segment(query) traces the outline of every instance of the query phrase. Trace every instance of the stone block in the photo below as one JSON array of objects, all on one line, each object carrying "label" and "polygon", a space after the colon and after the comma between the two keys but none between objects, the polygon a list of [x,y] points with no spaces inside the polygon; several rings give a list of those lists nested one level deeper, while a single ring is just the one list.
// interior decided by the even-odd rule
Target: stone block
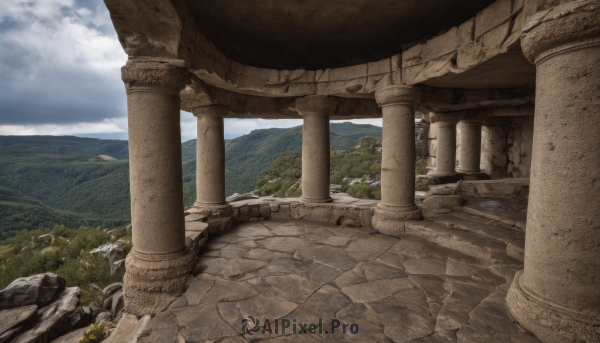
[{"label": "stone block", "polygon": [[208,227],[208,223],[204,222],[196,221],[192,222],[186,222],[185,225],[185,230],[188,231],[203,231],[207,229]]},{"label": "stone block", "polygon": [[271,203],[269,204],[271,212],[279,212],[279,204],[275,203]]},{"label": "stone block", "polygon": [[269,219],[271,216],[271,209],[269,204],[260,204],[259,207],[259,212],[262,218],[267,219]]},{"label": "stone block", "polygon": [[367,65],[367,71],[368,69],[367,75],[371,76],[372,75],[376,75],[388,73],[392,71],[391,66],[391,60],[392,59],[389,58],[375,62],[369,62]]},{"label": "stone block", "polygon": [[423,201],[423,205],[433,210],[444,209],[449,209],[451,210],[458,206],[462,206],[465,201],[461,196],[457,195],[434,195],[427,198]]},{"label": "stone block", "polygon": [[512,0],[497,0],[489,6],[477,14],[475,24],[475,39],[477,39],[487,32],[494,28],[498,26],[509,19],[512,13]]},{"label": "stone block", "polygon": [[507,38],[510,34],[511,26],[511,19],[505,22],[490,30],[481,36],[479,38],[480,42],[483,47],[487,47],[491,49],[499,49],[503,44]]},{"label": "stone block", "polygon": [[130,338],[135,330],[139,321],[136,316],[131,314],[125,313],[119,322],[116,328],[105,342],[110,343],[120,343],[129,342]]},{"label": "stone block", "polygon": [[366,76],[368,71],[368,64],[360,64],[352,66],[340,68],[330,69],[329,81],[344,81],[352,79]]},{"label": "stone block", "polygon": [[458,46],[462,46],[472,42],[474,38],[475,18],[473,18],[461,24],[458,28]]},{"label": "stone block", "polygon": [[413,66],[417,64],[420,64],[422,60],[421,55],[423,47],[423,46],[424,45],[420,44],[414,46],[409,49],[402,52],[402,66],[405,70],[408,67]]},{"label": "stone block", "polygon": [[447,32],[428,41],[423,45],[421,53],[421,60],[430,60],[447,54],[452,52],[458,48],[459,44],[458,27],[453,27]]}]

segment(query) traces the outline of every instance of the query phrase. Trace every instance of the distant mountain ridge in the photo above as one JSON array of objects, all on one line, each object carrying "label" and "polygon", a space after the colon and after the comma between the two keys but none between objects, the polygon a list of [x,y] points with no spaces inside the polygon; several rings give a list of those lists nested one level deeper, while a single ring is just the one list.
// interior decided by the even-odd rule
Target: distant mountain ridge
[{"label": "distant mountain ridge", "polygon": [[[58,223],[73,227],[81,225],[111,227],[125,224],[130,221],[130,207],[128,157],[128,142],[124,141],[66,136],[0,136],[0,199],[0,238],[13,235],[19,227],[26,229]],[[287,129],[276,128],[255,130],[248,134],[234,139],[226,140],[226,195],[254,190],[258,179],[262,177],[267,169],[283,152],[300,150],[302,143],[302,126]],[[345,150],[353,146],[358,139],[364,136],[381,136],[381,127],[348,123],[331,123],[331,150]],[[192,205],[195,199],[196,139],[182,143],[182,158],[184,189],[184,198],[186,206]],[[106,159],[99,155],[111,156],[117,160]],[[24,214],[19,215],[20,208]]]}]

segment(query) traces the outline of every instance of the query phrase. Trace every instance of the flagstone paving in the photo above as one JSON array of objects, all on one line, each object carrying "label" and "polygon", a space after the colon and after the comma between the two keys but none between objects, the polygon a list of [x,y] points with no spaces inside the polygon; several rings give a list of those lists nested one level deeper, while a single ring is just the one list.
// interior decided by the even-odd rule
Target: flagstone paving
[{"label": "flagstone paving", "polygon": [[[195,276],[184,294],[151,320],[139,342],[343,342],[540,342],[516,323],[507,311],[505,301],[506,293],[516,271],[523,269],[520,261],[507,257],[487,260],[470,256],[417,237],[397,238],[380,234],[370,229],[327,225],[302,221],[264,221],[240,224],[230,233],[210,239],[203,254],[199,257]],[[309,324],[323,320],[322,333],[292,335],[289,327],[285,335],[271,325],[271,335],[266,329],[251,334],[242,332],[242,320],[251,316],[263,325],[267,319],[287,318],[308,332]],[[332,318],[337,318],[341,325],[332,335]],[[349,329],[352,324],[358,325],[358,332],[352,335]],[[347,324],[346,334],[342,334],[343,324]]]}]

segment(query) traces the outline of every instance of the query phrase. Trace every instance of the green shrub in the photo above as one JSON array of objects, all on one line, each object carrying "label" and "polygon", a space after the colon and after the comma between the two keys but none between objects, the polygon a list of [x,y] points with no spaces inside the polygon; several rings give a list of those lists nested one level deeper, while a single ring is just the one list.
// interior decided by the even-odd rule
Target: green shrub
[{"label": "green shrub", "polygon": [[96,343],[101,341],[105,336],[104,325],[100,324],[92,324],[89,329],[84,332],[83,337],[79,342],[80,343]]}]

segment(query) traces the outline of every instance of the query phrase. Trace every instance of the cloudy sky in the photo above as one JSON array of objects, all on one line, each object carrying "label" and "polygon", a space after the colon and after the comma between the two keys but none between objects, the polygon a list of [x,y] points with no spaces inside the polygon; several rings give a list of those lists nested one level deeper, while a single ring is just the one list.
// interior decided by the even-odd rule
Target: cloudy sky
[{"label": "cloudy sky", "polygon": [[[0,0],[0,135],[72,135],[90,137],[127,139],[126,101],[123,83],[120,79],[120,68],[127,58],[118,41],[107,10],[102,0]],[[225,125],[226,136],[230,138],[245,134],[255,129],[274,127],[289,127],[302,124],[300,120],[227,119]],[[190,113],[182,112],[182,135],[184,139],[195,138],[195,119]],[[381,119],[354,121],[358,123],[369,123],[381,126]]]}]

